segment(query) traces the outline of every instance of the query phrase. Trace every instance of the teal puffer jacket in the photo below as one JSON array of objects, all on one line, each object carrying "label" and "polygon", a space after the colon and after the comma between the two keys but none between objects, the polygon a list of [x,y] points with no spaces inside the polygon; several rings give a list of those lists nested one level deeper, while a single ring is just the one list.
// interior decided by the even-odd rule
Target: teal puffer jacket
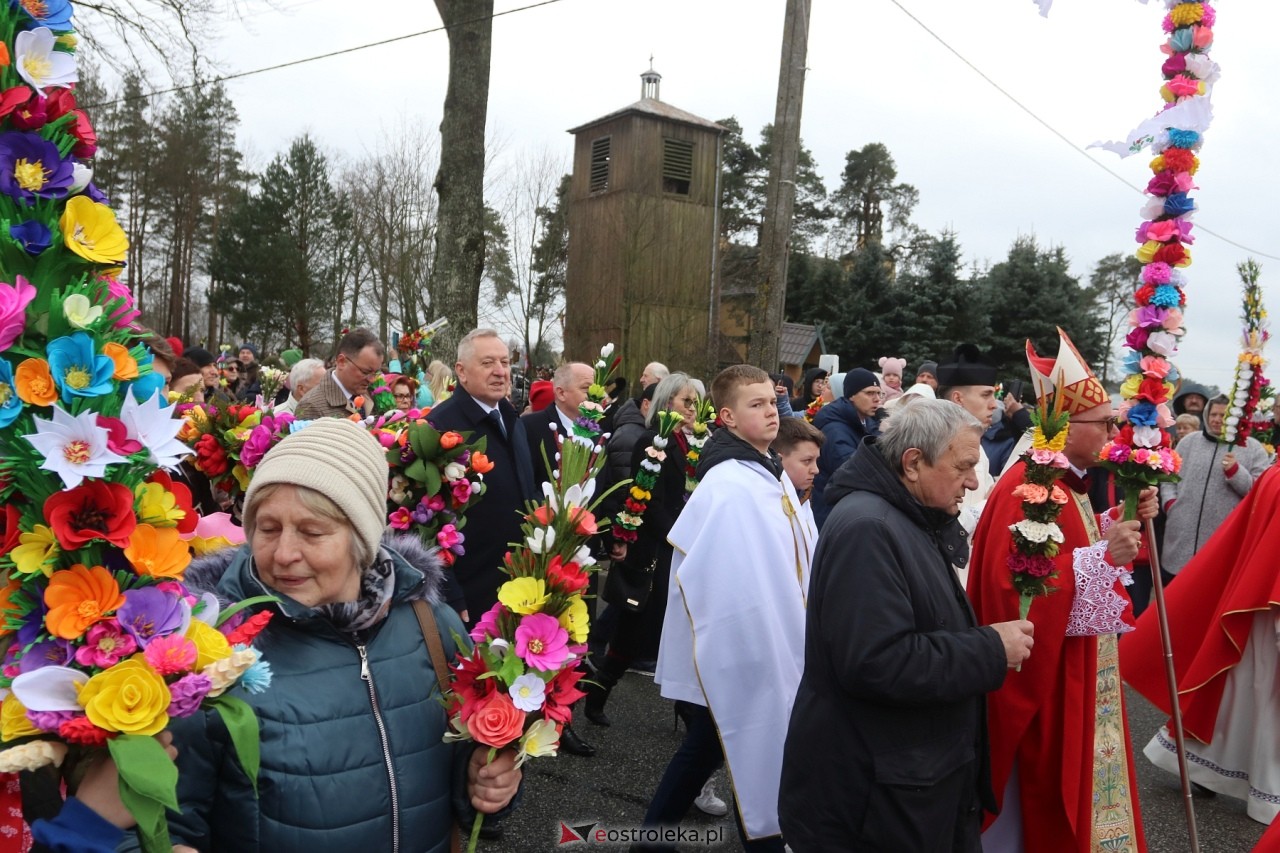
[{"label": "teal puffer jacket", "polygon": [[[447,853],[453,820],[471,817],[465,794],[466,762],[474,745],[442,743],[446,720],[433,667],[410,601],[417,597],[430,600],[449,660],[454,659],[454,633],[465,638],[463,624],[449,607],[435,600],[435,584],[396,551],[384,548],[394,559],[396,590],[391,611],[361,646],[306,608],[282,596],[275,616],[257,644],[275,675],[269,689],[259,694],[236,693],[253,707],[261,727],[261,766],[257,797],[237,760],[226,729],[217,712],[203,712],[172,723],[180,773],[178,796],[183,813],[169,815],[173,840],[206,851],[317,853],[364,850]],[[218,595],[234,601],[269,593],[251,569],[248,547],[237,550],[217,585]],[[362,676],[362,649],[367,661],[368,680]]]}]

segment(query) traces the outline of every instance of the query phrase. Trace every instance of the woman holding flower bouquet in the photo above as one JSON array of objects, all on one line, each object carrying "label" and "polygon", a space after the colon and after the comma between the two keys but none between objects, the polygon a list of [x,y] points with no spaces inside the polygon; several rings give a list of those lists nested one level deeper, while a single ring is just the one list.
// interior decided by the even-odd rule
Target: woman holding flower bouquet
[{"label": "woman holding flower bouquet", "polygon": [[[683,509],[686,498],[685,467],[689,444],[686,432],[682,428],[673,433],[665,451],[657,481],[648,498],[642,524],[636,531],[638,538],[628,545],[626,560],[612,571],[649,571],[652,575],[652,587],[646,605],[637,612],[611,601],[610,606],[618,608],[619,617],[604,660],[597,665],[596,684],[589,686],[585,714],[595,724],[607,726],[611,723],[605,712],[605,705],[612,689],[634,660],[655,660],[666,608],[672,552],[666,536]],[[657,431],[659,412],[670,411],[681,415],[684,427],[693,425],[699,395],[694,380],[684,373],[673,373],[657,384],[646,418],[647,433],[635,446],[632,456],[632,475],[640,471]]]},{"label": "woman holding flower bouquet", "polygon": [[476,811],[492,815],[509,807],[521,779],[511,751],[501,752],[486,766],[486,748],[442,742],[447,722],[437,683],[436,658],[443,665],[454,657],[463,624],[439,596],[440,562],[409,537],[384,544],[387,465],[383,449],[364,430],[344,419],[321,419],[282,440],[259,463],[245,501],[246,547],[213,555],[187,573],[190,583],[205,575],[219,596],[237,601],[267,594],[275,598],[247,620],[270,620],[259,641],[269,652],[274,677],[270,690],[256,694],[241,691],[261,726],[261,769],[254,781],[242,770],[220,717],[210,712],[174,721],[172,728],[178,751],[180,813],[169,812],[173,841],[203,850],[268,851],[448,851],[455,821],[471,822]]}]

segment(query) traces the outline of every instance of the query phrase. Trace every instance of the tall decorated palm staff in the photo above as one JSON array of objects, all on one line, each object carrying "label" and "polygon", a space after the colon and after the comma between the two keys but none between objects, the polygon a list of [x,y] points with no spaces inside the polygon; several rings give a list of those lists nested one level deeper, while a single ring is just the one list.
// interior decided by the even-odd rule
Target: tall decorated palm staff
[{"label": "tall decorated palm staff", "polygon": [[[1056,360],[1038,356],[1028,341],[1027,352],[1039,410],[1031,449],[1003,475],[991,493],[975,534],[967,588],[979,625],[1014,620],[1022,614],[1035,625],[1035,653],[988,698],[992,782],[1001,814],[987,820],[982,839],[985,851],[1083,852],[1101,849],[1145,851],[1131,750],[1118,674],[1116,634],[1132,630],[1128,564],[1137,556],[1141,542],[1139,521],[1120,521],[1121,507],[1096,509],[1089,503],[1087,471],[1116,430],[1110,397],[1062,331]],[[1152,488],[1137,501],[1140,518],[1154,517],[1158,501]]]},{"label": "tall decorated palm staff", "polygon": [[[1165,595],[1181,714],[1186,730],[1184,747],[1189,756],[1190,780],[1220,794],[1245,800],[1250,818],[1274,825],[1280,806],[1280,695],[1275,688],[1280,674],[1276,618],[1280,611],[1280,574],[1276,570],[1276,554],[1280,546],[1280,472],[1271,467],[1178,576]],[[1160,623],[1155,612],[1149,609],[1138,620],[1136,630],[1121,640],[1123,680],[1168,714],[1173,711],[1163,675]],[[1160,728],[1143,752],[1157,767],[1179,773],[1171,723]]]}]

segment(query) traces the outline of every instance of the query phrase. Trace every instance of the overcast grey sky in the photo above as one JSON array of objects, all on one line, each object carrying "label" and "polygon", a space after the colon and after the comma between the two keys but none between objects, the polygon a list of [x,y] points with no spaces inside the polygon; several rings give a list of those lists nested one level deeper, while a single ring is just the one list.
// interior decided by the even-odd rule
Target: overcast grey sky
[{"label": "overcast grey sky", "polygon": [[[1062,245],[1081,278],[1107,253],[1133,251],[1143,196],[1091,162],[1103,163],[1140,188],[1149,180],[1148,155],[1123,159],[1099,150],[1083,156],[1036,122],[927,33],[922,23],[1065,137],[1082,147],[1097,139],[1119,139],[1159,107],[1163,3],[1131,0],[1057,0],[1048,19],[1028,0],[957,3],[938,0],[814,0],[802,134],[831,190],[838,184],[846,152],[877,140],[889,146],[901,177],[921,192],[914,220],[927,230],[955,229],[968,261],[997,263],[1018,234],[1032,234],[1044,245]],[[569,162],[570,138],[565,130],[636,100],[650,53],[663,77],[662,100],[710,119],[736,115],[751,139],[773,116],[785,0],[564,0],[495,20],[489,125],[509,156],[547,149]],[[442,32],[228,83],[241,117],[240,137],[263,162],[307,130],[331,151],[357,157],[406,116],[434,129],[439,121],[447,75],[447,39]],[[1267,145],[1280,138],[1280,112],[1274,108],[1274,36],[1280,24],[1280,3],[1222,3],[1212,56],[1223,68],[1214,93],[1215,119],[1201,154],[1198,224],[1262,253],[1280,256],[1272,199],[1280,188],[1280,172],[1270,163]],[[241,71],[439,26],[433,2],[388,0],[369,6],[334,0],[281,0],[279,8],[225,23],[215,49],[224,72]],[[1239,283],[1234,267],[1249,253],[1201,232],[1192,250],[1186,339],[1176,364],[1199,381],[1229,386],[1238,348]],[[1269,300],[1280,311],[1280,261],[1259,256]],[[524,5],[526,0],[497,0],[498,11]]]}]

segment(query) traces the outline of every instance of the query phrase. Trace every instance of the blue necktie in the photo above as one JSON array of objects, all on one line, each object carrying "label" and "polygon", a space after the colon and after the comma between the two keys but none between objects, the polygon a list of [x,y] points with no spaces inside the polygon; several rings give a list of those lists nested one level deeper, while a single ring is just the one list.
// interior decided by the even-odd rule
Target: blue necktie
[{"label": "blue necktie", "polygon": [[506,426],[499,410],[495,409],[488,413],[488,418],[496,424],[504,439],[508,438]]}]

